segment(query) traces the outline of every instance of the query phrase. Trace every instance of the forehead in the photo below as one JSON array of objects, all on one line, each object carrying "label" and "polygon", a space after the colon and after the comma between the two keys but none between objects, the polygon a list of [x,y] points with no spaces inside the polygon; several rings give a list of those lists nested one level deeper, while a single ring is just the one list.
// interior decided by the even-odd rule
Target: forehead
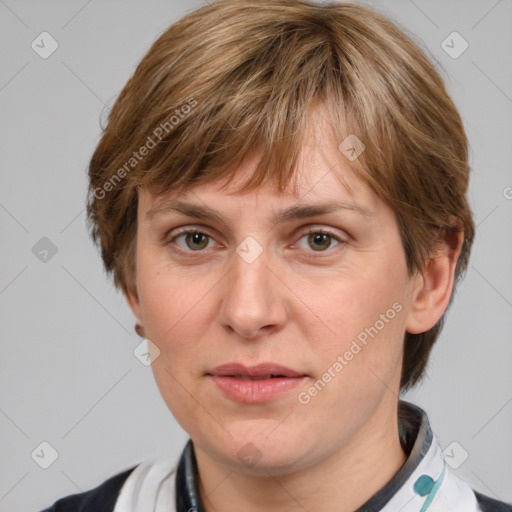
[{"label": "forehead", "polygon": [[169,190],[162,194],[154,195],[146,190],[141,190],[140,205],[144,212],[157,211],[170,201],[184,200],[202,203],[206,206],[213,203],[222,206],[228,198],[231,204],[238,203],[242,206],[261,208],[268,208],[278,204],[316,204],[342,202],[348,205],[355,205],[367,212],[376,212],[382,202],[361,176],[356,168],[357,162],[350,162],[339,149],[337,141],[330,130],[321,130],[321,124],[316,124],[315,130],[310,132],[301,149],[293,180],[282,194],[273,187],[271,178],[267,183],[248,190],[241,190],[255,170],[258,159],[257,153],[246,159],[235,171],[234,175],[228,179],[221,178],[214,182],[202,183],[177,191]]}]

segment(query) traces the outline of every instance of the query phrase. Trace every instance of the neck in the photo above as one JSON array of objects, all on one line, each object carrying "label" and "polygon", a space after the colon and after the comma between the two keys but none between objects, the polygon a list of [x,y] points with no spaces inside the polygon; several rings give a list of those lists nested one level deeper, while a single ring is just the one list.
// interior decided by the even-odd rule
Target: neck
[{"label": "neck", "polygon": [[377,412],[349,443],[314,465],[300,471],[284,475],[274,476],[270,467],[266,476],[256,476],[242,473],[213,459],[200,449],[196,449],[196,457],[199,474],[199,493],[206,512],[224,512],[228,510],[243,510],[249,512],[260,512],[270,510],[289,512],[312,510],[344,512],[352,512],[362,505],[390,481],[404,463],[407,457],[401,446],[398,431],[397,410],[391,408],[386,404],[388,412],[384,415]]}]

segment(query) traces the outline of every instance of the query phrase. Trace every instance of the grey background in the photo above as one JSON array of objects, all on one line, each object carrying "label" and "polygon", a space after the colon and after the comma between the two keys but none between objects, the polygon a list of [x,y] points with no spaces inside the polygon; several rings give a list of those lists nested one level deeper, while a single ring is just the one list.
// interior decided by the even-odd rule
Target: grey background
[{"label": "grey background", "polygon": [[[86,166],[100,134],[99,117],[115,98],[154,39],[171,23],[203,2],[198,1],[0,0],[0,160],[0,223],[2,236],[0,274],[0,316],[2,339],[0,390],[0,511],[36,511],[65,495],[87,490],[117,472],[150,458],[177,457],[187,437],[176,423],[161,398],[150,370],[132,355],[140,340],[133,331],[134,320],[124,300],[105,278],[98,253],[88,237],[85,225]],[[470,198],[478,229],[469,270],[460,287],[441,338],[434,349],[427,380],[405,398],[425,408],[443,448],[455,442],[454,458],[469,455],[456,471],[476,489],[499,499],[512,501],[512,236],[512,176],[510,171],[512,123],[512,0],[463,1],[388,0],[371,2],[417,36],[447,72],[447,85],[463,115],[471,143],[473,171]],[[42,59],[30,46],[42,31],[48,31],[60,46],[48,59]],[[58,459],[47,469],[42,469],[30,455],[45,440],[58,451]],[[469,48],[455,60],[440,45],[455,30],[469,43]],[[32,251],[42,237],[48,237],[58,250],[43,263]],[[50,452],[42,450],[40,461]]]}]

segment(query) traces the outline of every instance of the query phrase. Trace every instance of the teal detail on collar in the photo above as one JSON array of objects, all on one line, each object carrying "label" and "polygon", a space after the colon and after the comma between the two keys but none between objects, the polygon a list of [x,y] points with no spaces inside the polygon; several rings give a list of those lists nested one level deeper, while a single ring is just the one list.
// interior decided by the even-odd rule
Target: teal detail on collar
[{"label": "teal detail on collar", "polygon": [[430,476],[426,475],[421,475],[416,481],[414,485],[414,491],[421,496],[425,496],[429,494],[436,482]]},{"label": "teal detail on collar", "polygon": [[[429,477],[426,475],[422,475],[416,482],[414,486],[415,491],[422,496],[423,496],[427,493],[423,494],[417,491],[417,486],[418,482],[422,481],[423,484],[427,484],[427,480],[422,477],[427,477],[433,484],[427,492],[429,493],[422,507],[419,512],[425,512],[433,500],[444,478],[446,469],[446,465],[444,465],[443,470],[439,478],[434,482],[431,477]],[[420,483],[418,487],[421,486],[422,491],[427,488]]]}]

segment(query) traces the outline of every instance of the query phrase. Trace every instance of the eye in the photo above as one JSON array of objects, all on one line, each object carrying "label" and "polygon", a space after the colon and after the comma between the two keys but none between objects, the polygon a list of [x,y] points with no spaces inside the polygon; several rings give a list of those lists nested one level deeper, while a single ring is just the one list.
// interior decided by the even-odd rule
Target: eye
[{"label": "eye", "polygon": [[[176,243],[179,249],[184,251],[191,252],[198,252],[204,249],[210,248],[207,245],[213,240],[209,235],[196,229],[187,229],[189,230],[184,230],[176,234],[166,242],[167,244]],[[176,242],[179,240],[183,238],[184,246],[183,246]]]},{"label": "eye", "polygon": [[313,229],[302,235],[301,240],[305,238],[309,248],[313,248],[313,252],[324,252],[331,247],[333,241],[339,245],[344,242],[337,236],[327,231],[315,229]]}]

